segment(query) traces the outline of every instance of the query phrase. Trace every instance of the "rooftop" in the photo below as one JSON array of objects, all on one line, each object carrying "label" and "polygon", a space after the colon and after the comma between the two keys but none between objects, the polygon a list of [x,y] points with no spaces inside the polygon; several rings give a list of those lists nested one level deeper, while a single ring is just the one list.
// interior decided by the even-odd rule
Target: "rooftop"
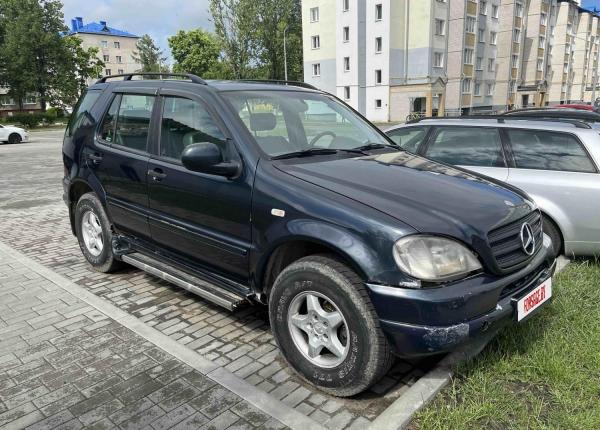
[{"label": "rooftop", "polygon": [[111,36],[138,38],[140,37],[138,36],[123,30],[113,28],[108,26],[106,21],[92,22],[85,24],[84,25],[82,17],[76,17],[71,20],[70,30],[65,34],[70,35],[79,33],[90,34],[99,34]]}]

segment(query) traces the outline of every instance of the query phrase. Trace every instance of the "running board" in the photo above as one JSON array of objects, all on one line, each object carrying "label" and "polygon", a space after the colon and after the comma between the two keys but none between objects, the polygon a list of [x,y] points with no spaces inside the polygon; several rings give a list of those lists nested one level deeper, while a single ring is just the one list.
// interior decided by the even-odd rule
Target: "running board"
[{"label": "running board", "polygon": [[169,282],[187,290],[207,300],[232,311],[249,302],[245,296],[227,290],[221,287],[192,275],[175,267],[166,264],[149,256],[136,252],[122,255],[121,260],[146,272]]}]

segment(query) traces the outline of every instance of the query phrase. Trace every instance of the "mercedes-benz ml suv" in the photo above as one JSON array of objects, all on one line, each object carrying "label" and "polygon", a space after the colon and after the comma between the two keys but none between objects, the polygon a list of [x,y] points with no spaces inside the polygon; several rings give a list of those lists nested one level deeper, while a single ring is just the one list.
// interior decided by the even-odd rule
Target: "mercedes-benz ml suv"
[{"label": "mercedes-benz ml suv", "polygon": [[532,200],[523,192],[503,183],[405,152],[351,108],[333,96],[296,82],[206,82],[194,75],[158,77],[127,75],[101,80],[90,87],[74,110],[64,138],[64,198],[68,206],[72,229],[88,262],[99,271],[110,272],[127,262],[232,310],[247,303],[268,305],[271,326],[282,355],[300,375],[323,390],[338,396],[349,396],[368,388],[388,371],[394,356],[415,357],[450,351],[488,330],[494,330],[511,321],[524,321],[551,298],[554,263],[551,240],[542,233],[542,217]]}]

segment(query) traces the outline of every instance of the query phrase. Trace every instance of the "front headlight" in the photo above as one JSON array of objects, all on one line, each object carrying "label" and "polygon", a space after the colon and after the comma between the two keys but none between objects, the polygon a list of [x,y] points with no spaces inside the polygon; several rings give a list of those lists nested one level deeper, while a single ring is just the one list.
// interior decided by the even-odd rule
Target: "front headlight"
[{"label": "front headlight", "polygon": [[471,272],[476,271],[482,268],[475,254],[463,245],[456,241],[442,237],[419,235],[413,235],[400,239],[394,244],[393,251],[394,258],[398,267],[406,273],[420,280],[434,282],[448,281],[459,278]]}]

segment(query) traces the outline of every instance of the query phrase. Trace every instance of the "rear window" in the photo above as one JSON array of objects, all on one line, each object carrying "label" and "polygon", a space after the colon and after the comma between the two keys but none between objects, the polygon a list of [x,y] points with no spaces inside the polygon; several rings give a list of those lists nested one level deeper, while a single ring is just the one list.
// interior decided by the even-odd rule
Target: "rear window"
[{"label": "rear window", "polygon": [[74,108],[65,132],[67,136],[72,136],[75,130],[79,128],[84,119],[91,109],[100,95],[100,91],[88,91],[82,96]]},{"label": "rear window", "polygon": [[592,173],[597,172],[587,153],[577,139],[572,134],[534,130],[507,129],[514,157],[516,168]]}]

